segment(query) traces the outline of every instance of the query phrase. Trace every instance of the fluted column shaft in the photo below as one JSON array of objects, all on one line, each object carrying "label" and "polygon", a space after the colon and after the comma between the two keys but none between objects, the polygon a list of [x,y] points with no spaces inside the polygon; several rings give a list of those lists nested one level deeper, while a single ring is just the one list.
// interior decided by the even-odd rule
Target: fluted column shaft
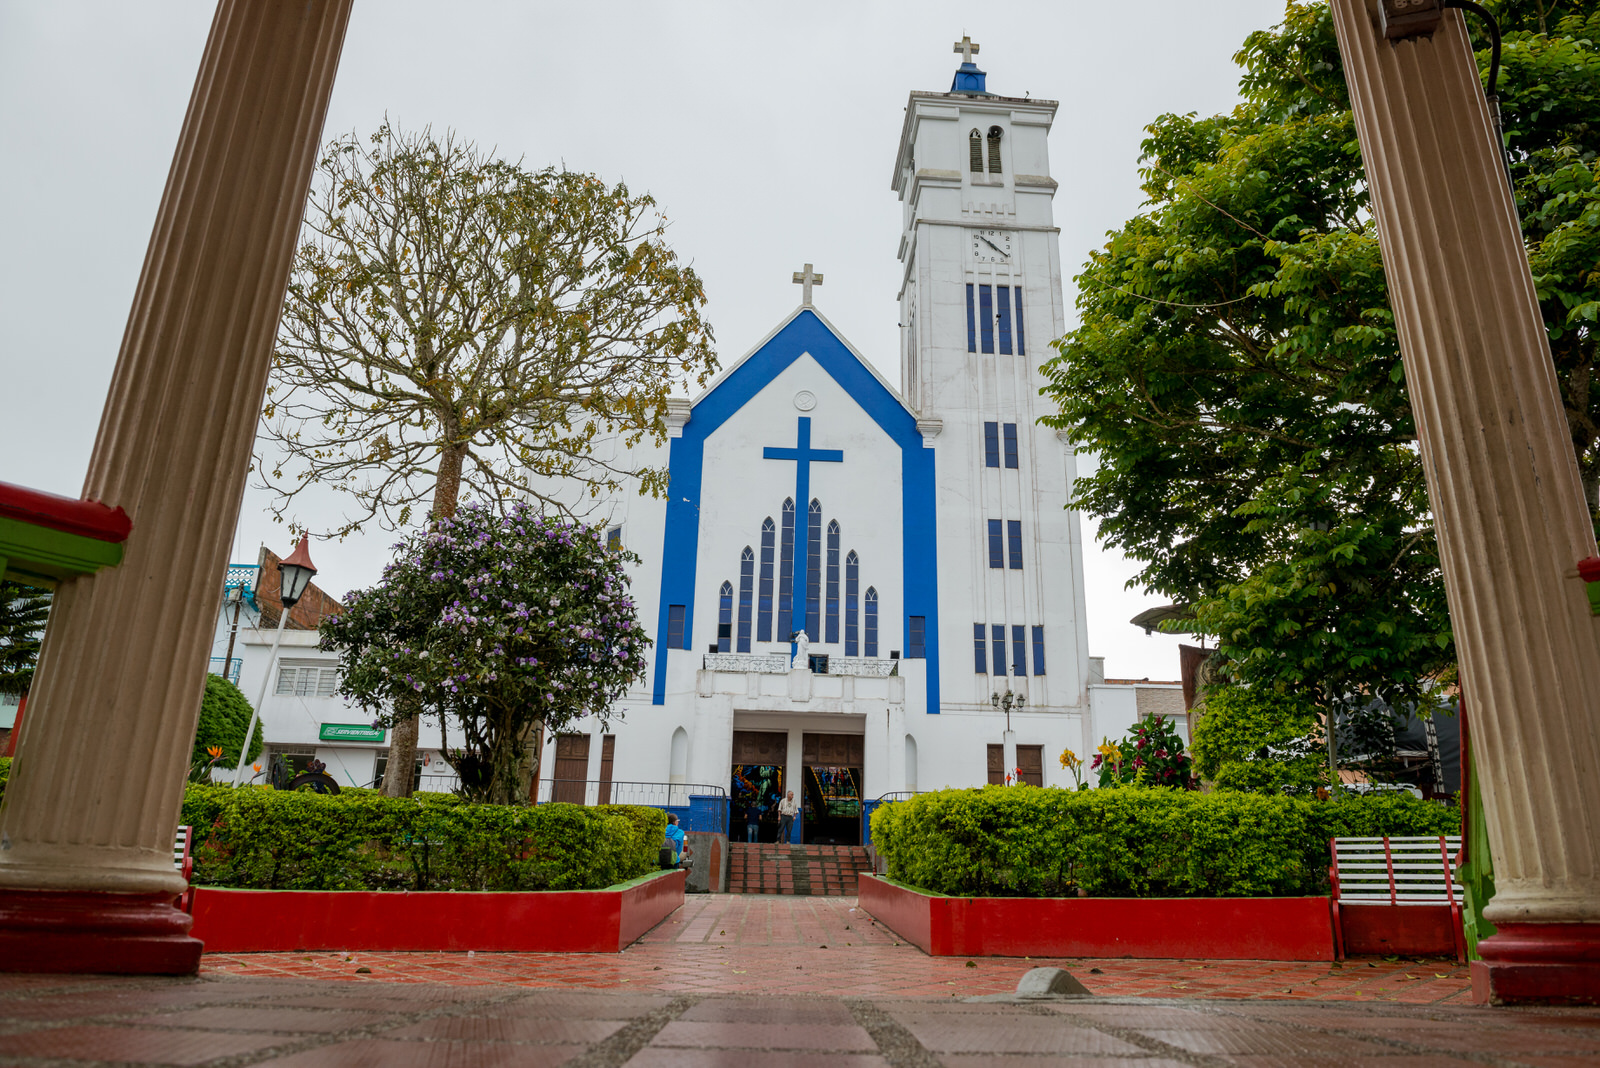
[{"label": "fluted column shaft", "polygon": [[124,507],[134,522],[121,566],[62,584],[56,593],[11,779],[0,812],[0,887],[149,893],[183,888],[172,862],[172,844],[222,590],[221,580],[242,497],[279,315],[352,0],[219,0],[111,382],[84,488],[85,497]]},{"label": "fluted column shaft", "polygon": [[1389,42],[1380,37],[1363,0],[1331,0],[1419,436],[1465,691],[1472,705],[1471,749],[1483,794],[1498,893],[1484,914],[1495,923],[1600,923],[1600,620],[1591,615],[1574,566],[1597,549],[1518,221],[1463,17],[1452,9],[1432,37]]}]

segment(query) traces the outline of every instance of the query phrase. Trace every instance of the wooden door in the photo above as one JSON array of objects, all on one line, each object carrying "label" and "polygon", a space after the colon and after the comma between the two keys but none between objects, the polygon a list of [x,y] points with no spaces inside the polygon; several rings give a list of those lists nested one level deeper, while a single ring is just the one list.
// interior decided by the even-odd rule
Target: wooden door
[{"label": "wooden door", "polygon": [[1016,750],[1021,783],[1043,787],[1043,745],[1019,745]]},{"label": "wooden door", "polygon": [[562,734],[557,736],[555,764],[552,785],[552,801],[583,804],[585,800],[585,786],[590,744],[590,736],[586,734]]},{"label": "wooden door", "polygon": [[987,749],[987,785],[1004,785],[1005,781],[1004,754],[1003,745],[995,744],[988,744]]},{"label": "wooden door", "polygon": [[804,765],[847,767],[861,769],[864,765],[864,735],[805,733],[802,739],[802,756]]},{"label": "wooden door", "polygon": [[605,734],[602,738],[602,749],[599,776],[599,804],[610,804],[614,755],[616,736],[611,734]]}]

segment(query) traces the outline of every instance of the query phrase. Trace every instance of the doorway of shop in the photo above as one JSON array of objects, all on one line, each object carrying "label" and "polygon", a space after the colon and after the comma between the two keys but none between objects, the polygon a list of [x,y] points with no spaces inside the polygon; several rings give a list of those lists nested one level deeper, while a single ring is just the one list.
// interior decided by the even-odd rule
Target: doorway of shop
[{"label": "doorway of shop", "polygon": [[861,841],[861,789],[864,760],[864,735],[805,733],[802,738],[803,842],[809,844],[842,845],[859,845]]},{"label": "doorway of shop", "polygon": [[731,781],[729,794],[731,811],[730,838],[735,841],[776,842],[779,824],[777,805],[785,794],[788,736],[786,732],[762,731],[735,731],[733,735]]}]

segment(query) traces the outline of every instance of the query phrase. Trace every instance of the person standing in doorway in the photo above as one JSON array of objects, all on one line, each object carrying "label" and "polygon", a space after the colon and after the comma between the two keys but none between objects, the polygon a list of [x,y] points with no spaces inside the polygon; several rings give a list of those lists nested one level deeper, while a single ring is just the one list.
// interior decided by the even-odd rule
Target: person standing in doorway
[{"label": "person standing in doorway", "polygon": [[759,841],[759,821],[761,808],[753,799],[746,809],[746,842],[754,843]]},{"label": "person standing in doorway", "polygon": [[800,804],[796,799],[794,791],[790,790],[785,798],[779,802],[778,809],[780,820],[780,826],[777,841],[781,843],[786,843],[790,841],[794,821],[800,810]]}]

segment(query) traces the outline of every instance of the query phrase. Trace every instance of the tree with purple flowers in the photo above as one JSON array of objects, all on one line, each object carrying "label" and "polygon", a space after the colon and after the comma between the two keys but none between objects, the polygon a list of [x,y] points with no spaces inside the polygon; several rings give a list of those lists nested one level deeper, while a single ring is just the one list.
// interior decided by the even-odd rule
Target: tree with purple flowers
[{"label": "tree with purple flowers", "polygon": [[555,731],[586,715],[610,719],[615,701],[645,674],[648,639],[638,622],[623,564],[631,554],[606,550],[600,531],[565,518],[542,516],[520,503],[503,515],[485,504],[470,503],[396,545],[397,555],[375,587],[346,595],[344,612],[321,623],[321,648],[341,653],[341,692],[390,726],[415,707],[462,726],[467,748],[445,754],[461,779],[460,793],[466,799],[502,804],[526,803],[537,754],[532,743],[540,727]]}]

